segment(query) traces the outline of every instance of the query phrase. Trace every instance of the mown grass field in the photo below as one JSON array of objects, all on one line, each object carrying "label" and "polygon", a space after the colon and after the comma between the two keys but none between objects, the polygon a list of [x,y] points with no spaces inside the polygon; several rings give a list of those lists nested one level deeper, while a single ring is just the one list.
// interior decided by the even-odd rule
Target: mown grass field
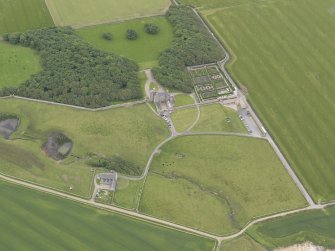
[{"label": "mown grass field", "polygon": [[185,131],[192,126],[192,125],[196,120],[198,113],[198,111],[195,107],[191,107],[191,108],[176,110],[171,114],[171,118],[175,127],[175,129],[179,132],[183,132]]},{"label": "mown grass field", "polygon": [[194,100],[191,95],[183,94],[179,94],[174,96],[175,98],[175,105],[176,107],[180,106],[191,105],[189,104],[194,104]]},{"label": "mown grass field", "polygon": [[[70,185],[75,182],[73,192],[87,195],[91,176],[90,169],[85,163],[91,154],[107,157],[118,155],[125,159],[134,163],[140,167],[144,167],[151,152],[158,143],[168,136],[168,131],[163,121],[156,116],[146,105],[139,105],[128,108],[119,108],[96,112],[92,112],[33,102],[13,99],[0,100],[0,113],[14,113],[20,117],[20,128],[12,137],[13,140],[7,141],[1,140],[1,146],[11,154],[7,155],[5,151],[0,152],[1,159],[0,171],[15,176],[68,191]],[[42,150],[42,145],[51,131],[60,131],[73,140],[74,144],[71,156],[61,162],[56,162],[48,158]]]},{"label": "mown grass field", "polygon": [[211,251],[214,245],[213,241],[199,237],[174,230],[165,228],[145,222],[136,220],[128,217],[87,206],[68,200],[14,185],[1,181],[0,184],[1,195],[0,200],[0,241],[2,250],[24,250],[31,251],[48,250],[52,251],[67,250],[88,250],[111,251],[127,250],[150,251],[164,250],[168,251],[172,250],[181,251]]},{"label": "mown grass field", "polygon": [[37,53],[30,49],[19,46],[14,46],[4,42],[0,42],[0,89],[4,87],[11,87],[18,86],[26,80],[33,74],[37,73],[41,70],[40,59]]},{"label": "mown grass field", "polygon": [[235,110],[225,107],[219,104],[200,106],[200,116],[199,120],[195,126],[191,131],[198,132],[228,132],[247,133],[246,129],[243,124],[240,120]]},{"label": "mown grass field", "polygon": [[288,175],[268,143],[263,140],[239,137],[219,136],[186,136],[177,138],[164,145],[158,155],[154,158],[149,175],[145,184],[139,208],[141,212],[178,223],[218,234],[227,234],[238,230],[254,217],[299,207],[304,206],[306,202]]},{"label": "mown grass field", "polygon": [[333,165],[335,158],[333,151],[335,147],[335,119],[333,115],[335,111],[335,102],[331,95],[335,90],[335,72],[332,68],[335,64],[334,50],[335,0],[318,1],[308,0],[299,0],[295,1],[284,0],[280,1],[263,1],[256,4],[245,4],[237,7],[218,10],[210,10],[202,12],[231,51],[235,59],[228,68],[239,82],[248,88],[250,100],[273,136],[315,201],[326,201],[335,199],[335,174]]},{"label": "mown grass field", "polygon": [[[115,53],[134,60],[139,64],[141,69],[151,68],[158,64],[158,58],[161,52],[170,47],[173,37],[172,27],[165,17],[161,16],[162,17],[155,17],[139,19],[118,23],[102,25],[84,28],[78,30],[78,34],[86,41],[95,47],[101,50]],[[157,25],[160,29],[159,33],[155,35],[146,34],[144,27],[145,23],[152,23]],[[135,40],[128,40],[126,37],[126,33],[127,29],[134,29],[138,34],[138,38]],[[102,34],[107,32],[111,33],[113,37],[111,41],[106,40],[102,38]]]},{"label": "mown grass field", "polygon": [[250,4],[256,4],[260,2],[270,1],[272,0],[209,0],[211,1],[205,0],[179,0],[179,2],[185,4],[190,5],[199,9],[200,10],[214,9],[221,8],[233,7],[241,5]]},{"label": "mown grass field", "polygon": [[269,248],[273,248],[293,245],[294,244],[309,241],[322,246],[331,248],[335,248],[335,206],[327,208],[326,210],[317,210],[300,213],[260,223],[247,230],[247,234],[249,235],[258,242]]},{"label": "mown grass field", "polygon": [[117,188],[116,193],[115,191],[114,199],[113,201],[115,205],[132,210],[136,209],[138,201],[139,190],[140,190],[143,184],[143,180],[137,181],[131,181],[124,179],[118,179]]},{"label": "mown grass field", "polygon": [[43,0],[0,0],[0,35],[7,33],[23,31],[44,27],[53,26],[53,22],[48,10]]},{"label": "mown grass field", "polygon": [[266,249],[258,243],[254,241],[249,237],[245,235],[231,240],[226,241],[221,244],[220,251],[266,251]]},{"label": "mown grass field", "polygon": [[170,0],[138,0],[136,1],[130,0],[117,1],[103,0],[48,0],[46,2],[50,12],[56,25],[62,26],[67,25],[87,26],[110,22],[130,19],[153,15],[163,14],[170,5]]}]

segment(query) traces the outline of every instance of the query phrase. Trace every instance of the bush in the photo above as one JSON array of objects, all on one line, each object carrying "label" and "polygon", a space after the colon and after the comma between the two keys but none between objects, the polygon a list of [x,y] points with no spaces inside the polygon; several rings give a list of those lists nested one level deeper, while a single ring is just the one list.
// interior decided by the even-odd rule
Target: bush
[{"label": "bush", "polygon": [[193,88],[192,82],[186,68],[188,66],[217,62],[224,58],[224,52],[205,27],[201,21],[191,8],[183,5],[171,6],[166,15],[169,22],[173,25],[175,37],[172,44],[172,47],[166,50],[160,55],[158,67],[153,68],[153,73],[155,77],[161,84],[170,88],[178,89],[184,92],[192,92]]},{"label": "bush", "polygon": [[153,24],[145,24],[144,29],[145,27],[145,31],[149,34],[154,35],[158,33],[159,31],[159,27],[157,25]]},{"label": "bush", "polygon": [[112,39],[112,34],[110,33],[103,33],[102,37],[106,40],[111,41]]},{"label": "bush", "polygon": [[94,108],[110,105],[113,101],[123,101],[135,99],[142,97],[139,80],[137,75],[138,67],[135,62],[117,55],[101,51],[94,48],[80,38],[72,28],[68,27],[53,27],[29,31],[21,34],[17,33],[9,35],[9,42],[13,44],[19,43],[22,45],[31,47],[39,52],[43,69],[17,88],[5,88],[0,91],[0,95],[8,95],[13,94],[26,97]]},{"label": "bush", "polygon": [[126,36],[128,40],[136,40],[138,37],[138,35],[136,31],[132,29],[128,29],[126,33]]}]

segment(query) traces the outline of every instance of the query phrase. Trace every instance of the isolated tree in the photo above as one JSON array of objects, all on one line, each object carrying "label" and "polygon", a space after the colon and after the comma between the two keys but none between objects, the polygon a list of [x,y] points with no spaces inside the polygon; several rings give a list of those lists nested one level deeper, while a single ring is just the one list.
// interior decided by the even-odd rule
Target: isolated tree
[{"label": "isolated tree", "polygon": [[145,29],[145,30],[148,34],[155,35],[159,32],[160,29],[159,28],[157,25],[151,23],[147,23],[147,25],[146,23],[144,27]]},{"label": "isolated tree", "polygon": [[128,29],[126,35],[127,39],[130,40],[136,40],[138,37],[138,35],[136,31],[132,29]]},{"label": "isolated tree", "polygon": [[106,40],[107,40],[111,41],[112,39],[112,34],[108,32],[107,33],[103,33],[102,37]]}]

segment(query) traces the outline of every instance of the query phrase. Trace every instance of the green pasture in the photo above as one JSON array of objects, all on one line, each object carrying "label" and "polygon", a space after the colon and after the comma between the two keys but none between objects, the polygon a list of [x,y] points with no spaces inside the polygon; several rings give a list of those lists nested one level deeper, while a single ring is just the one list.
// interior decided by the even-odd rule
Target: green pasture
[{"label": "green pasture", "polygon": [[183,94],[178,94],[174,96],[175,98],[175,105],[176,107],[181,106],[189,105],[194,104],[194,100],[191,95]]},{"label": "green pasture", "polygon": [[232,109],[223,106],[219,104],[213,104],[211,105],[206,105],[200,106],[200,116],[199,120],[195,126],[191,131],[198,132],[227,132],[246,133],[246,129],[243,124],[238,117],[237,112]]},{"label": "green pasture", "polygon": [[44,27],[53,26],[54,25],[52,19],[46,6],[44,0],[0,0],[0,36],[5,33],[20,32],[28,30],[33,29]]},{"label": "green pasture", "polygon": [[204,11],[203,13],[216,32],[230,49],[234,59],[229,67],[233,77],[248,88],[249,99],[301,180],[316,201],[327,201],[335,199],[335,174],[333,165],[335,158],[333,151],[335,147],[335,117],[330,115],[335,113],[335,102],[331,94],[335,92],[335,72],[332,68],[335,64],[335,58],[331,52],[335,50],[335,34],[333,30],[335,23],[335,0],[318,1],[308,0],[263,1],[258,4],[251,4],[219,10]]},{"label": "green pasture", "polygon": [[114,204],[121,207],[133,210],[137,207],[139,191],[143,185],[143,181],[132,181],[120,178],[117,183],[117,189],[114,195]]},{"label": "green pasture", "polygon": [[266,251],[266,249],[258,243],[249,237],[245,235],[236,238],[231,240],[225,241],[221,244],[220,251]]},{"label": "green pasture", "polygon": [[190,108],[177,110],[176,110],[171,114],[171,118],[175,127],[178,132],[183,132],[185,131],[192,126],[193,123],[195,122],[198,115],[198,111],[195,106]]},{"label": "green pasture", "polygon": [[[20,117],[19,130],[13,135],[10,141],[1,140],[1,145],[6,151],[0,151],[0,172],[46,185],[69,191],[69,186],[74,185],[72,192],[86,195],[89,188],[91,176],[90,168],[85,164],[92,154],[104,157],[117,155],[142,167],[146,165],[147,160],[156,145],[168,136],[168,131],[161,120],[144,104],[126,108],[118,108],[97,112],[92,112],[83,110],[14,99],[0,100],[0,113],[13,113]],[[70,157],[61,162],[57,162],[47,158],[42,149],[42,145],[51,131],[61,131],[73,141],[74,145]],[[8,156],[6,150],[10,153]],[[76,187],[80,185],[80,189]]]},{"label": "green pasture", "polygon": [[[78,30],[78,34],[86,41],[95,47],[101,50],[115,53],[134,60],[139,64],[141,69],[152,68],[158,64],[158,58],[160,53],[171,46],[173,35],[172,27],[165,17],[162,16],[158,17],[154,17],[139,19],[117,23],[83,28]],[[159,33],[155,35],[146,34],[144,27],[145,23],[152,23],[157,25],[160,29]],[[134,29],[138,34],[138,38],[135,40],[128,40],[126,37],[126,33],[127,29]],[[102,34],[107,32],[111,33],[113,37],[111,41],[103,39]]]},{"label": "green pasture", "polygon": [[0,89],[4,87],[15,87],[21,84],[26,80],[33,74],[37,73],[41,70],[40,59],[37,53],[36,53],[31,49],[19,46],[14,46],[0,41]]},{"label": "green pasture", "polygon": [[331,248],[335,248],[335,206],[326,208],[326,210],[316,210],[305,212],[295,214],[257,224],[247,230],[247,234],[249,235],[258,242],[271,249],[279,247],[288,246],[298,243],[306,242],[308,241],[318,245]]},{"label": "green pasture", "polygon": [[234,7],[242,5],[250,5],[257,4],[257,3],[270,1],[272,0],[209,0],[179,0],[180,3],[186,4],[195,7],[201,11],[201,10],[214,9],[226,8],[230,7]]},{"label": "green pasture", "polygon": [[51,251],[68,250],[113,251],[126,250],[149,251],[168,251],[172,250],[179,251],[211,251],[214,245],[214,241],[171,229],[166,228],[103,210],[98,209],[65,199],[32,190],[1,181],[0,184],[1,195],[0,200],[0,241],[2,250],[20,250],[33,251],[46,250]]},{"label": "green pasture", "polygon": [[202,230],[220,234],[227,234],[239,230],[254,218],[281,211],[304,206],[306,202],[284,168],[268,143],[264,140],[240,137],[222,136],[205,136],[186,136],[177,138],[169,142],[162,147],[160,153],[154,158],[149,175],[145,184],[139,210],[144,213]]},{"label": "green pasture", "polygon": [[168,0],[139,0],[135,1],[131,0],[126,0],[120,1],[112,0],[46,0],[50,12],[56,25],[63,26],[67,25],[84,26],[95,25],[99,24],[143,17],[162,14],[167,10],[171,2]]}]

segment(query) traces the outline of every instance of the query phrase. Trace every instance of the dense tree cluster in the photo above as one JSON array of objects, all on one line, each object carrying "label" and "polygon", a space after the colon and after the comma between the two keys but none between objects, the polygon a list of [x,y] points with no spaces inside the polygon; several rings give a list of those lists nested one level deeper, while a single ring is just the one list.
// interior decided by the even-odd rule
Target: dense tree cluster
[{"label": "dense tree cluster", "polygon": [[108,158],[104,158],[94,157],[88,161],[88,164],[93,167],[105,168],[106,169],[115,171],[123,174],[130,175],[140,175],[142,171],[140,167],[136,165],[132,162],[126,160],[119,156],[115,155],[115,156]]},{"label": "dense tree cluster", "polygon": [[159,31],[159,27],[157,25],[149,23],[148,23],[144,25],[144,28],[147,33],[152,35],[156,35]]},{"label": "dense tree cluster", "polygon": [[190,7],[181,5],[177,6],[171,6],[166,15],[169,21],[174,27],[174,33],[175,37],[171,48],[164,51],[159,58],[159,66],[153,69],[153,73],[156,79],[162,84],[167,87],[178,89],[185,92],[191,92],[193,88],[188,72],[186,71],[186,67],[196,65],[210,63],[222,60],[224,56],[224,53],[216,41],[212,37],[201,21]]},{"label": "dense tree cluster", "polygon": [[17,33],[3,36],[5,40],[13,44],[18,44],[32,48],[38,51],[41,57],[43,69],[40,73],[34,75],[18,88],[5,88],[0,91],[1,96],[13,94],[27,97],[52,101],[88,107],[100,107],[109,105],[114,101],[122,101],[140,98],[141,96],[140,84],[137,75],[138,67],[135,62],[122,57],[95,49],[79,37],[72,28],[66,27],[53,27],[29,31],[25,33]]},{"label": "dense tree cluster", "polygon": [[136,40],[138,37],[138,35],[136,31],[132,29],[128,29],[126,33],[126,36],[128,40]]}]

